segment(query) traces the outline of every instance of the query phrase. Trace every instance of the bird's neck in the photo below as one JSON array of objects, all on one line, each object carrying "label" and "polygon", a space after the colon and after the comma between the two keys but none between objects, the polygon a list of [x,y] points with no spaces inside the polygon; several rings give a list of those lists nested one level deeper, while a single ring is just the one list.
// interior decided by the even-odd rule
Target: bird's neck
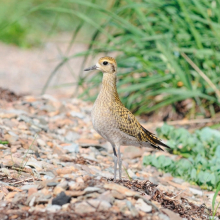
[{"label": "bird's neck", "polygon": [[101,98],[104,102],[104,100],[109,101],[113,101],[120,102],[120,101],[117,90],[116,84],[117,76],[116,78],[116,73],[104,73],[103,76],[102,82],[102,86],[99,94],[99,98]]}]

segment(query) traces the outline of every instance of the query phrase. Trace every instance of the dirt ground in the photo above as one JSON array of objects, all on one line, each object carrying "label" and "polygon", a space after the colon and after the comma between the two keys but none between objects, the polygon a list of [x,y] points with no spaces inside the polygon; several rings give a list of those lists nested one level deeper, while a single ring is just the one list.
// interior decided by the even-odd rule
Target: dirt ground
[{"label": "dirt ground", "polygon": [[[28,49],[24,50],[12,45],[6,45],[0,42],[0,87],[7,88],[19,94],[30,94],[39,95],[50,74],[62,59],[62,57],[66,55],[70,55],[82,52],[86,49],[86,45],[78,43],[73,46],[67,54],[67,50],[72,35],[66,34],[62,34],[54,39],[50,39],[45,42],[40,48]],[[62,93],[67,95],[73,93],[74,89],[73,87],[66,87],[58,88],[54,89],[53,86],[57,86],[59,84],[71,83],[76,81],[78,75],[81,74],[80,69],[82,61],[82,58],[74,58],[69,61],[67,66],[66,65],[59,70],[50,84],[50,89],[46,92],[53,95]]]}]

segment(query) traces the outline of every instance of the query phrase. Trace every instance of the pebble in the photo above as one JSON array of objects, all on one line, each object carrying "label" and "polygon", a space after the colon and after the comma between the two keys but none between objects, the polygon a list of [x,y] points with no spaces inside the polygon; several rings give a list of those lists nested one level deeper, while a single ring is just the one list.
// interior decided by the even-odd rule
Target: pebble
[{"label": "pebble", "polygon": [[13,132],[9,131],[8,134],[5,135],[5,139],[11,144],[14,144],[18,139],[18,135]]},{"label": "pebble", "polygon": [[108,210],[111,206],[107,201],[102,201],[94,199],[89,199],[91,200],[87,200],[87,202],[83,201],[85,202],[77,203],[75,206],[75,211],[78,213],[82,214],[87,212],[102,211]]},{"label": "pebble", "polygon": [[[0,172],[0,210],[19,205],[19,210],[32,211],[67,212],[71,211],[82,214],[90,212],[107,211],[114,212],[118,216],[123,215],[126,220],[126,216],[137,220],[140,215],[144,219],[162,219],[167,220],[172,218],[167,215],[156,211],[142,199],[136,196],[145,191],[136,191],[131,187],[129,190],[129,183],[126,188],[121,182],[115,183],[105,179],[113,177],[113,169],[112,148],[109,143],[104,143],[103,139],[93,130],[90,114],[91,106],[88,107],[89,104],[76,99],[62,100],[55,99],[51,96],[44,96],[44,98],[40,97],[34,97],[24,98],[24,101],[2,105],[4,109],[0,114],[0,136],[1,139],[6,140],[6,136],[12,144],[9,146],[0,144],[1,167]],[[123,160],[123,166],[127,168],[129,175],[134,179],[138,179],[149,180],[154,183],[159,183],[158,190],[178,193],[178,186],[184,187],[182,181],[169,175],[160,175],[156,168],[149,167],[142,167],[141,162],[143,154],[143,149],[135,147],[126,147],[122,146]],[[184,198],[187,192],[188,199],[195,194],[198,201],[195,205],[201,205],[201,197],[204,191],[188,187],[189,191],[185,191],[181,194]],[[14,163],[18,166],[26,165],[24,171],[11,169]],[[153,201],[156,206],[161,209],[161,204]],[[150,199],[150,195],[143,195],[146,199]],[[124,170],[123,170],[123,177],[128,178]],[[169,181],[175,185],[165,184]],[[35,132],[38,132],[36,140],[35,139]],[[19,184],[12,184],[17,181]],[[7,202],[12,203],[7,206]],[[207,202],[210,208],[210,203]],[[188,203],[187,205],[192,208]]]},{"label": "pebble", "polygon": [[123,200],[127,197],[123,194],[118,192],[119,191],[113,190],[112,189],[111,195],[116,199]]},{"label": "pebble", "polygon": [[204,193],[200,190],[193,188],[190,187],[189,189],[193,194],[202,196],[203,194]]},{"label": "pebble", "polygon": [[21,188],[21,190],[28,190],[32,188],[33,188],[37,189],[39,185],[23,185]]},{"label": "pebble", "polygon": [[29,188],[28,191],[28,196],[30,196],[38,191],[37,188],[33,187],[31,188]]},{"label": "pebble", "polygon": [[7,145],[0,144],[0,150],[4,150],[9,148],[8,147]]},{"label": "pebble", "polygon": [[139,198],[136,203],[135,206],[136,208],[144,212],[151,212],[152,210],[152,206],[151,206],[146,203],[145,203],[143,199]]},{"label": "pebble", "polygon": [[60,187],[64,189],[65,191],[68,187],[68,182],[67,181],[63,181],[61,182],[56,186],[59,187]]},{"label": "pebble", "polygon": [[86,202],[84,201],[85,202],[76,203],[75,206],[75,211],[76,213],[83,214],[89,212],[93,212],[97,210]]},{"label": "pebble", "polygon": [[67,152],[72,153],[78,153],[79,151],[79,145],[75,143],[74,143],[70,145],[68,145],[63,147],[64,150],[67,150]]},{"label": "pebble", "polygon": [[37,139],[37,143],[42,147],[45,147],[46,146],[46,142],[45,141],[41,139]]},{"label": "pebble", "polygon": [[126,201],[127,206],[129,209],[133,217],[139,216],[137,215],[139,214],[137,210],[130,201]]},{"label": "pebble", "polygon": [[69,142],[73,142],[80,137],[79,136],[78,134],[71,131],[67,132],[67,134],[65,136],[66,141]]},{"label": "pebble", "polygon": [[135,196],[137,193],[133,191],[128,189],[128,188],[125,187],[114,183],[109,183],[111,184],[106,184],[105,183],[104,188],[118,191],[118,192],[127,196]]},{"label": "pebble", "polygon": [[58,182],[48,182],[47,185],[49,187],[53,187],[58,185]]},{"label": "pebble", "polygon": [[89,193],[96,192],[100,191],[100,188],[96,187],[88,187],[84,189],[84,192]]},{"label": "pebble", "polygon": [[56,186],[53,191],[53,194],[56,195],[60,194],[61,192],[65,191],[62,187]]},{"label": "pebble", "polygon": [[55,197],[52,201],[52,205],[60,205],[61,206],[65,204],[70,202],[71,198],[71,197],[66,195],[65,192],[61,192],[61,193],[56,196],[58,197]]},{"label": "pebble", "polygon": [[110,191],[107,191],[103,193],[96,198],[101,201],[106,201],[110,203],[111,204],[113,204],[115,199]]},{"label": "pebble", "polygon": [[62,207],[59,205],[51,205],[49,204],[46,209],[47,211],[51,212],[55,212],[59,211]]}]

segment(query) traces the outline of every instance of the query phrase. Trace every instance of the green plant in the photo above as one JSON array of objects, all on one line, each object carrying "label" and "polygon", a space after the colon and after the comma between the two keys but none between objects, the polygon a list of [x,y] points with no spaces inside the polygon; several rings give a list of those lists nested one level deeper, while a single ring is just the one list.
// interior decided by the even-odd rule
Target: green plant
[{"label": "green plant", "polygon": [[2,145],[7,144],[10,142],[6,141],[0,140],[0,144],[4,144]]},{"label": "green plant", "polygon": [[212,216],[212,220],[214,220],[214,218],[217,212],[217,210],[220,204],[220,203],[219,201],[216,207],[215,206],[216,198],[220,190],[220,183],[219,183],[216,189],[214,196],[212,200],[212,211],[213,215]]},{"label": "green plant", "polygon": [[[78,17],[72,14],[66,13],[61,13],[55,10],[48,10],[48,8],[67,8],[70,10],[76,10],[89,15],[95,13],[82,6],[74,4],[68,1],[62,0],[63,1],[57,0],[25,0],[17,2],[16,0],[2,0],[0,3],[0,41],[10,44],[14,44],[20,47],[29,48],[35,46],[39,46],[50,35],[58,34],[61,32],[73,32],[79,25],[81,21]],[[92,19],[96,20],[98,19],[95,14]],[[96,2],[99,0],[93,0],[90,2]],[[88,28],[88,25],[85,25],[85,28]]]},{"label": "green plant", "polygon": [[170,125],[164,124],[161,128],[157,129],[158,135],[169,140],[167,143],[171,148],[170,153],[170,157],[162,155],[157,157],[154,155],[145,156],[143,161],[144,165],[152,165],[165,172],[169,172],[174,176],[180,177],[192,183],[200,186],[205,189],[209,189],[210,190],[216,188],[220,182],[220,163],[219,159],[220,155],[220,132],[216,130],[206,127],[200,130],[196,130],[193,134],[189,133],[186,129],[182,128],[177,129]]},{"label": "green plant", "polygon": [[[92,9],[103,18],[98,23],[84,13],[63,7],[47,8],[50,10],[74,15],[81,19],[83,24],[88,23],[92,26],[95,31],[91,36],[91,41],[88,47],[87,53],[84,53],[85,58],[83,63],[82,70],[87,60],[88,56],[95,56],[101,52],[108,53],[116,51],[119,71],[119,79],[118,84],[120,96],[124,104],[130,109],[138,114],[148,113],[167,105],[173,105],[176,109],[176,103],[189,98],[192,104],[192,108],[189,117],[195,117],[195,114],[201,114],[208,116],[215,114],[215,111],[219,111],[218,105],[220,97],[219,89],[220,73],[219,65],[220,57],[220,26],[218,21],[220,20],[220,2],[203,0],[199,1],[193,0],[186,1],[180,0],[167,0],[163,1],[139,0],[135,2],[130,0],[116,0],[112,1],[109,7],[87,1],[73,0],[68,0],[69,3],[81,5]],[[92,74],[84,77],[80,76],[79,83],[83,91],[80,96],[88,100],[94,100],[96,96],[98,86],[101,81],[101,76]],[[75,54],[67,58],[66,62],[77,55]],[[81,25],[77,30],[78,34],[84,25]]]}]

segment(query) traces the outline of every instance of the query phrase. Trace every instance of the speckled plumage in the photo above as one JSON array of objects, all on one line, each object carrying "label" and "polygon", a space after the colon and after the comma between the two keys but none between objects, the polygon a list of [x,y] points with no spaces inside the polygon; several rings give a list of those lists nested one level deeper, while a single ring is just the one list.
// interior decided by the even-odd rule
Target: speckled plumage
[{"label": "speckled plumage", "polygon": [[[119,159],[117,158],[119,165],[119,176],[121,179],[121,166],[120,145],[129,145],[145,147],[153,147],[162,150],[159,145],[169,147],[163,143],[153,134],[147,130],[140,124],[132,113],[126,108],[124,106],[120,100],[117,92],[116,83],[116,74],[117,66],[116,62],[113,58],[109,57],[102,57],[96,65],[85,70],[97,69],[101,70],[103,73],[102,87],[93,107],[91,117],[92,115],[92,122],[95,130],[103,137],[110,142],[113,148],[114,154],[116,158],[117,156],[115,149],[116,146],[118,149]],[[116,178],[116,170],[115,172],[114,178]],[[104,61],[108,63],[105,65]],[[117,163],[115,167],[117,168]]]}]

